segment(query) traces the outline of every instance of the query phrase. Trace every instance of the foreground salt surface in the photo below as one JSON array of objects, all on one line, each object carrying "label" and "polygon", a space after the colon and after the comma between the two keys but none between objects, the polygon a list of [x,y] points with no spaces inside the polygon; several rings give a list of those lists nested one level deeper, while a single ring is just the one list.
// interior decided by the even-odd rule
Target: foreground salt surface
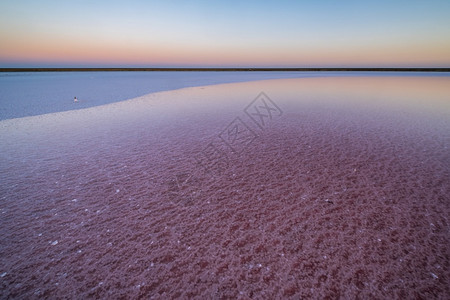
[{"label": "foreground salt surface", "polygon": [[[225,298],[416,298],[449,298],[449,288],[449,138],[448,79],[392,78],[328,78],[319,79],[278,80],[213,86],[153,94],[125,102],[89,109],[0,122],[1,150],[0,181],[1,199],[0,216],[0,285],[2,298],[84,297]],[[259,136],[238,154],[221,144],[217,137],[235,117],[239,117]],[[284,111],[260,129],[241,111],[262,90]],[[213,141],[228,158],[228,164],[221,173],[209,165],[210,174],[197,164],[195,157]]]}]

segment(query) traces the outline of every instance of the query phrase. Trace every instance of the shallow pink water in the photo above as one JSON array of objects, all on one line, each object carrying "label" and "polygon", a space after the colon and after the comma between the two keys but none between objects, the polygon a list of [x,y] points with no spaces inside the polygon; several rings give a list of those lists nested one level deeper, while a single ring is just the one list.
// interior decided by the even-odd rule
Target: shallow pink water
[{"label": "shallow pink water", "polygon": [[[0,173],[1,208],[0,231],[0,285],[2,298],[87,298],[259,298],[404,298],[444,299],[449,297],[449,215],[450,125],[446,89],[450,79],[425,80],[385,78],[345,79],[338,82],[318,78],[236,84],[176,91],[160,101],[149,99],[152,105],[133,109],[133,102],[126,103],[126,110],[77,112],[67,115],[85,123],[78,124],[65,118],[34,118],[12,124],[3,122]],[[242,111],[263,89],[283,112],[275,115],[260,128]],[[236,117],[248,126],[247,139],[228,147],[219,136]],[[409,105],[405,98],[423,95],[424,103],[416,99]],[[401,89],[409,85],[415,89],[414,93]],[[399,88],[386,88],[387,83],[394,85]]]}]

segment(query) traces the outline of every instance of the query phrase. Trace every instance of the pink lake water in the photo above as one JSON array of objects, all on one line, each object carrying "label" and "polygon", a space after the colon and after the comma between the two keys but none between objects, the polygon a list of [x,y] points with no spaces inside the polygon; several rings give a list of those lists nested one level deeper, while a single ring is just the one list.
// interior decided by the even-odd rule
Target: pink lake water
[{"label": "pink lake water", "polygon": [[332,298],[449,299],[450,125],[450,77],[330,77],[270,80],[190,88],[152,94],[127,101],[87,109],[0,121],[0,298],[208,298],[221,299]]}]

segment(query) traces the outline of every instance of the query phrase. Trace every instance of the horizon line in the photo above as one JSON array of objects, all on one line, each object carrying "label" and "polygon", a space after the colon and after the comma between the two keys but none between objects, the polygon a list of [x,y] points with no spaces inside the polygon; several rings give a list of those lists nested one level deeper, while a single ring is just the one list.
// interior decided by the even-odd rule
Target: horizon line
[{"label": "horizon line", "polygon": [[179,68],[175,67],[159,67],[155,68],[141,67],[77,67],[70,68],[68,67],[56,68],[58,67],[42,68],[33,68],[26,67],[22,68],[0,68],[0,72],[78,72],[119,71],[198,71],[230,71],[241,72],[264,71],[300,71],[304,72],[331,71],[355,71],[360,72],[364,71],[393,72],[450,72],[450,68],[422,67],[424,68],[416,67],[378,67],[374,68],[366,67],[316,67],[300,68],[296,67],[288,68],[284,67],[280,68],[246,67],[203,67],[197,67],[193,68],[189,67],[183,67]]}]

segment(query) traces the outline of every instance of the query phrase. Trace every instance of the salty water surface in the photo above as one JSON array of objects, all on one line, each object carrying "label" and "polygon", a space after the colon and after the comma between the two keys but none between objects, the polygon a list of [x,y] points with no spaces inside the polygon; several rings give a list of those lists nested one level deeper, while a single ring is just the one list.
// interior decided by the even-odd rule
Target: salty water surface
[{"label": "salty water surface", "polygon": [[146,95],[132,100],[79,110],[0,121],[0,277],[1,297],[6,298],[70,297],[239,298],[406,298],[443,299],[449,297],[450,137],[450,77],[386,77],[336,77],[269,80],[189,88]]}]

